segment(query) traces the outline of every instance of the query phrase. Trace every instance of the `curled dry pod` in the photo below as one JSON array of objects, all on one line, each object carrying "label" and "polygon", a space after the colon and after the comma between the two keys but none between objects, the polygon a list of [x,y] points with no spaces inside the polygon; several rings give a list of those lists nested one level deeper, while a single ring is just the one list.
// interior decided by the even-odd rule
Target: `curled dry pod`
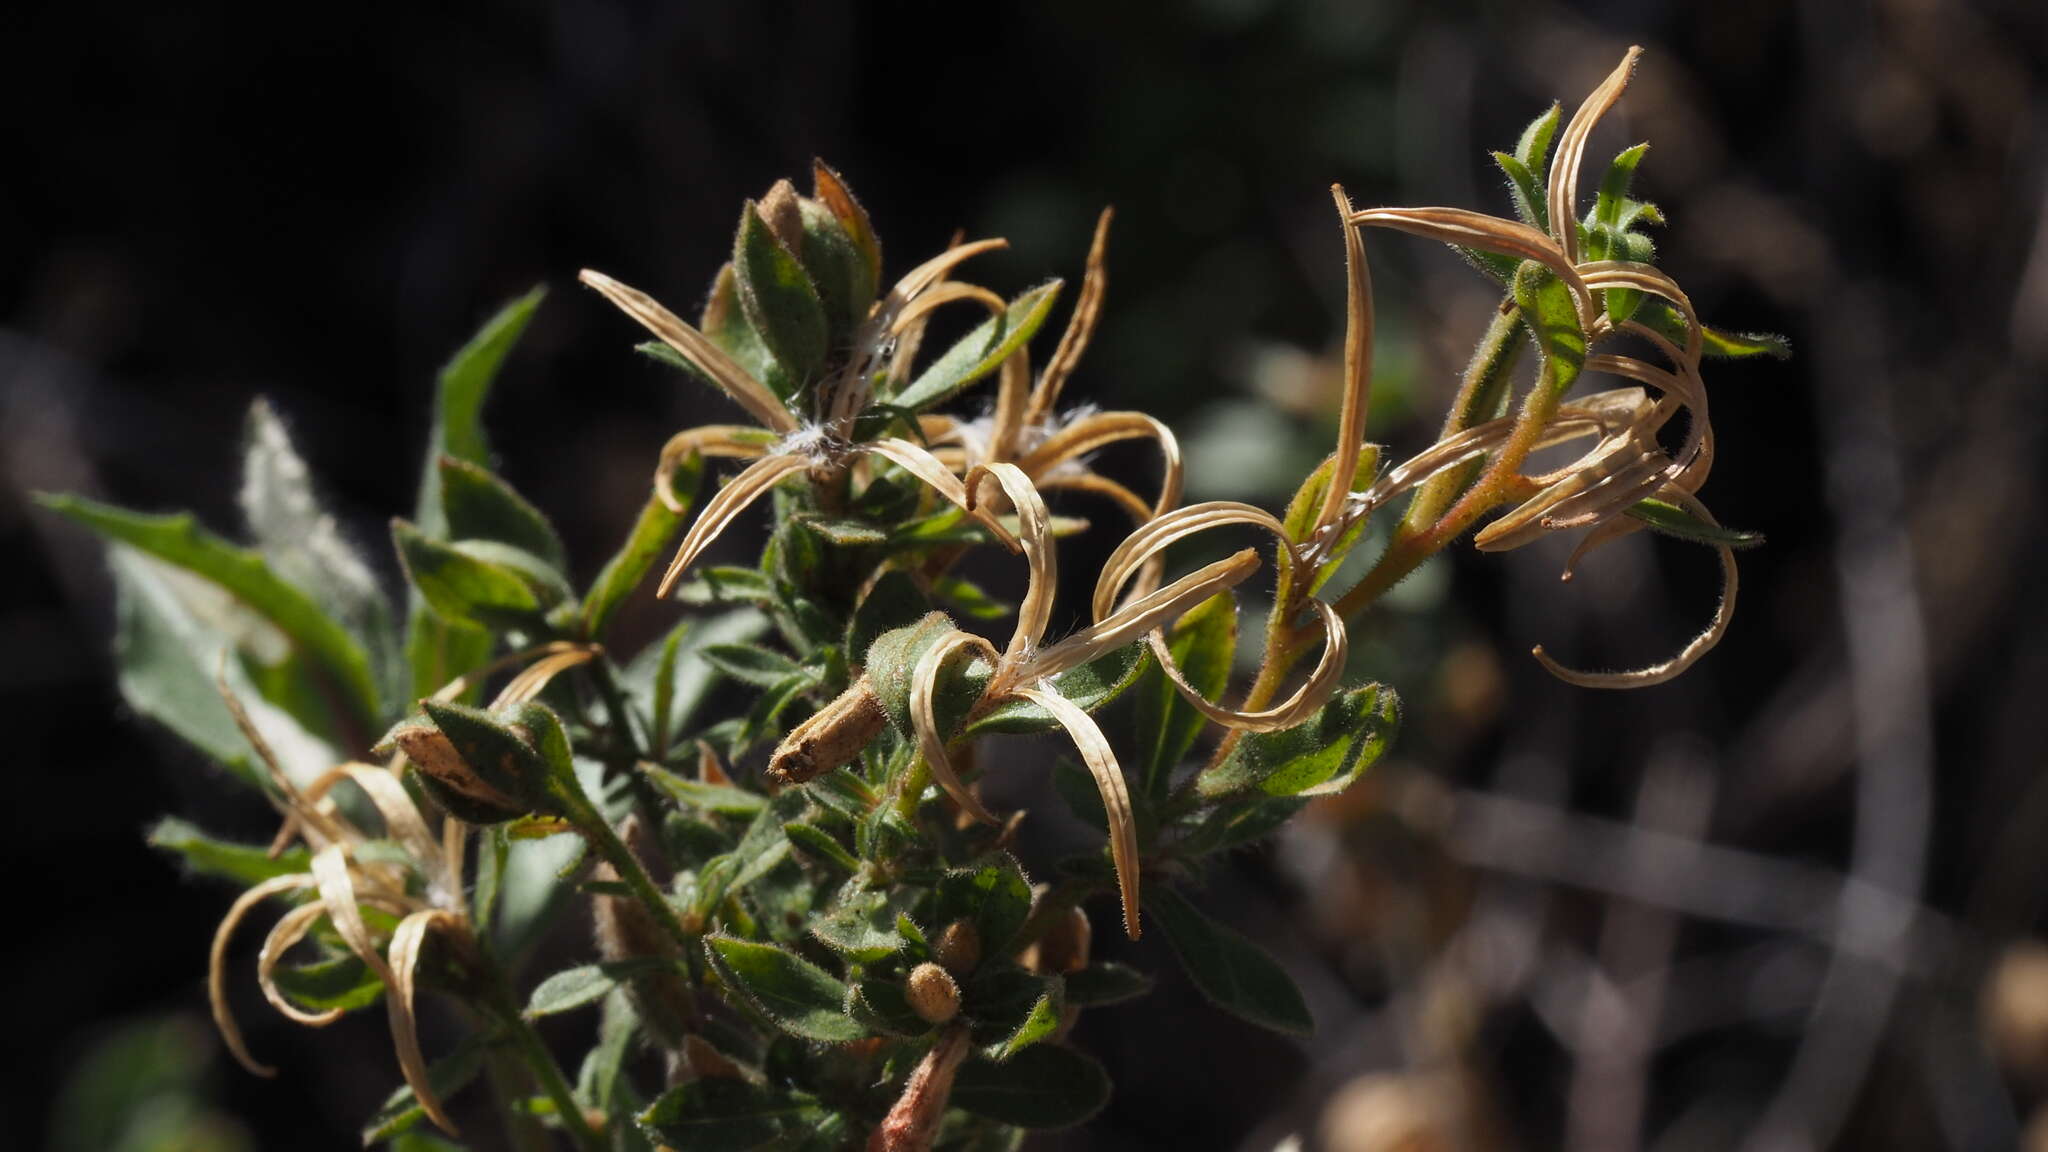
[{"label": "curled dry pod", "polygon": [[765,774],[782,785],[801,784],[832,771],[854,760],[888,723],[888,715],[865,676],[788,734],[773,754]]}]

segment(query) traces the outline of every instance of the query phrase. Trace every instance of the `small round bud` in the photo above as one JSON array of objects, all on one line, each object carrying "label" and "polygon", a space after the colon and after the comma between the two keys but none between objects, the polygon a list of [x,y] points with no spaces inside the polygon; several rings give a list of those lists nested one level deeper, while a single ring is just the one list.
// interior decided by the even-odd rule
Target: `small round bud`
[{"label": "small round bud", "polygon": [[1091,953],[1092,929],[1086,914],[1079,907],[1072,907],[1054,916],[1039,942],[1039,970],[1046,973],[1071,973],[1087,966]]},{"label": "small round bud", "polygon": [[971,922],[961,918],[946,926],[933,944],[934,959],[949,972],[957,975],[971,972],[981,960],[982,945],[979,933]]},{"label": "small round bud", "polygon": [[937,964],[927,962],[917,965],[908,976],[907,997],[911,1007],[921,1019],[933,1024],[942,1024],[954,1018],[958,1013],[960,1001],[959,989],[951,975]]}]

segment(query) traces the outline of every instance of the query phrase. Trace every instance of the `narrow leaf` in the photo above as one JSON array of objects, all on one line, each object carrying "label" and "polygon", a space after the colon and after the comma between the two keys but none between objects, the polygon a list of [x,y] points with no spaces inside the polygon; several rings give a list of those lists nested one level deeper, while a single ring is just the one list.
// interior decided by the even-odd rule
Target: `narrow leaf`
[{"label": "narrow leaf", "polygon": [[897,406],[921,412],[950,398],[968,385],[995,370],[1010,355],[1030,339],[1049,314],[1062,284],[1056,279],[1019,295],[1002,314],[990,317],[955,344],[890,401]]},{"label": "narrow leaf", "polygon": [[964,1063],[956,1075],[950,1104],[966,1112],[1001,1123],[1034,1130],[1066,1128],[1085,1122],[1107,1103],[1111,1089],[1109,1078],[1097,1061],[1067,1046],[1038,1044],[1003,1063],[977,1058]]}]

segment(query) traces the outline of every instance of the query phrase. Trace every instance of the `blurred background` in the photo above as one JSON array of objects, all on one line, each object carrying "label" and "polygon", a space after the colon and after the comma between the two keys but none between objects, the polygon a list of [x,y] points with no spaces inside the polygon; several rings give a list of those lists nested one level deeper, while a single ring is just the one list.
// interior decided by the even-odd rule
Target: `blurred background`
[{"label": "blurred background", "polygon": [[[1449,556],[1404,585],[1357,640],[1361,672],[1399,686],[1410,716],[1396,751],[1365,783],[1211,877],[1209,907],[1275,951],[1307,991],[1319,1028],[1302,1042],[1264,1034],[1204,1006],[1159,943],[1100,939],[1103,953],[1163,974],[1150,998],[1085,1016],[1078,1041],[1109,1063],[1116,1102],[1085,1129],[1034,1139],[1040,1149],[2047,1149],[2048,709],[2043,371],[2048,369],[2048,11],[2037,0],[1394,4],[1322,0],[834,6],[719,2],[330,6],[292,18],[220,5],[19,5],[0,18],[0,92],[10,113],[0,177],[0,646],[9,787],[8,1127],[26,1148],[342,1148],[397,1079],[379,1013],[313,1034],[243,1000],[252,1047],[282,1069],[269,1083],[236,1070],[211,1036],[200,979],[226,890],[185,880],[141,835],[166,810],[252,838],[267,821],[192,752],[123,711],[111,684],[109,586],[96,543],[27,504],[28,489],[71,489],[232,529],[243,413],[269,395],[355,536],[383,555],[384,519],[410,506],[434,369],[499,303],[542,281],[553,289],[488,413],[503,472],[557,520],[586,578],[625,530],[666,434],[722,410],[628,350],[637,332],[572,278],[598,266],[693,314],[723,256],[738,202],[825,156],[865,199],[899,272],[962,229],[1012,240],[976,277],[1006,293],[1079,268],[1098,206],[1117,206],[1104,326],[1068,395],[1161,414],[1183,433],[1193,499],[1225,494],[1274,507],[1331,440],[1343,254],[1326,189],[1342,180],[1358,203],[1509,207],[1488,158],[1554,98],[1570,110],[1634,42],[1648,49],[1631,91],[1593,140],[1589,163],[1650,139],[1636,188],[1666,210],[1660,258],[1712,324],[1789,334],[1794,360],[1708,366],[1721,460],[1704,494],[1723,520],[1768,536],[1743,562],[1741,607],[1727,641],[1682,679],[1634,694],[1600,694],[1555,683],[1525,655],[1534,642],[1582,666],[1638,665],[1670,653],[1710,615],[1717,584],[1710,552],[1633,538],[1560,585],[1561,549]],[[1373,437],[1410,451],[1428,441],[1494,297],[1479,277],[1436,246],[1379,231],[1368,236],[1380,321]],[[1065,819],[1032,778],[997,798]],[[672,610],[641,604],[628,635],[651,636]]]}]

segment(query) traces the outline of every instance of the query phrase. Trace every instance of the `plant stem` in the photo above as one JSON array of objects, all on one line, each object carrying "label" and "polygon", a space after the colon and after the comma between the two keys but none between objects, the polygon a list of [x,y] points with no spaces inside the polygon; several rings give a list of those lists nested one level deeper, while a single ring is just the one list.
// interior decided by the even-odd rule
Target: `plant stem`
[{"label": "plant stem", "polygon": [[503,1000],[499,1007],[518,1052],[544,1092],[554,1104],[563,1126],[581,1152],[607,1152],[607,1145],[601,1134],[590,1126],[574,1093],[552,1055],[530,1023],[513,1003],[501,983],[499,987]]},{"label": "plant stem", "polygon": [[569,818],[603,860],[609,864],[677,946],[681,955],[688,956],[696,945],[696,939],[684,926],[672,906],[633,853],[617,835],[587,798],[570,810]]}]

